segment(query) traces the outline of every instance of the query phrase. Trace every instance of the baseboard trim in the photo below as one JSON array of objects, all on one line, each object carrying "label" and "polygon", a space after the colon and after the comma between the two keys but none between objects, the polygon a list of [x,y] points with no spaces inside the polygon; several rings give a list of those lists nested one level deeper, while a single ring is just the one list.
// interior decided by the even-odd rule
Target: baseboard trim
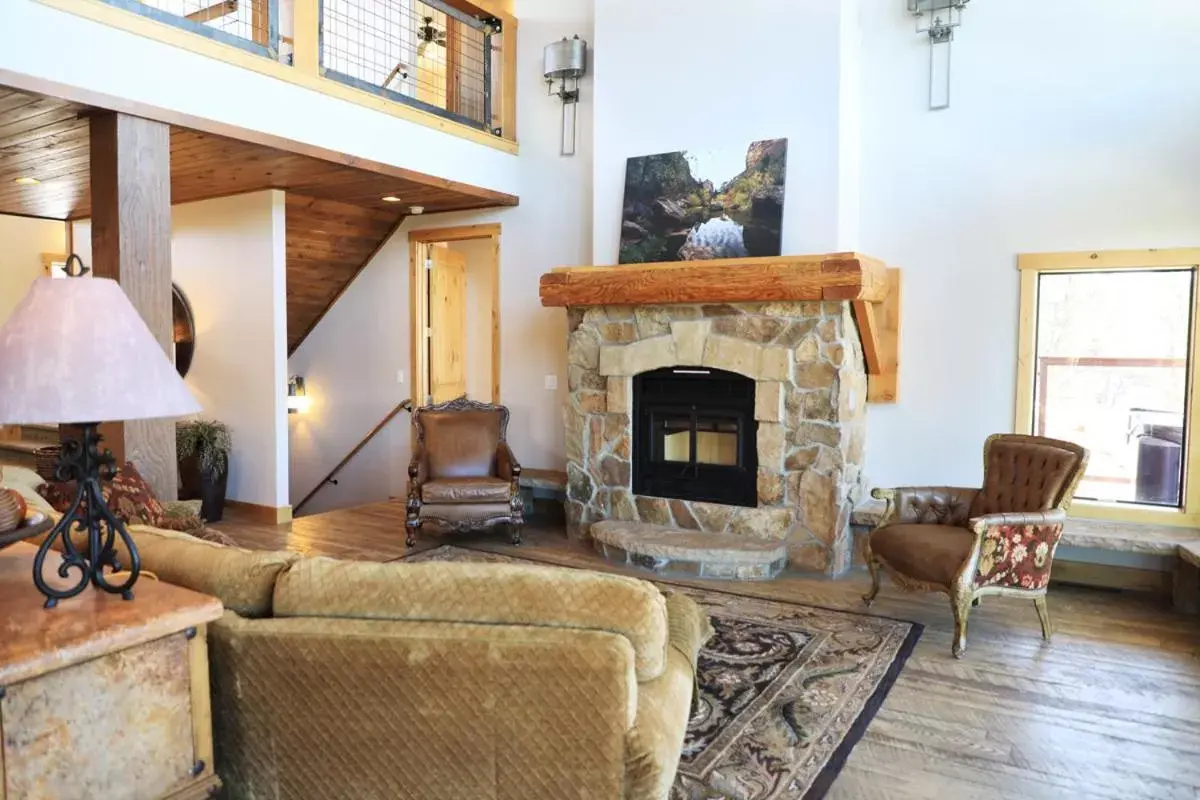
[{"label": "baseboard trim", "polygon": [[238,513],[246,516],[256,523],[275,525],[290,523],[292,519],[292,506],[274,507],[227,499],[224,504],[231,509],[235,509]]},{"label": "baseboard trim", "polygon": [[1073,561],[1056,560],[1053,565],[1052,579],[1053,583],[1061,583],[1103,588],[1147,592],[1168,597],[1172,595],[1173,573],[1138,568]]}]

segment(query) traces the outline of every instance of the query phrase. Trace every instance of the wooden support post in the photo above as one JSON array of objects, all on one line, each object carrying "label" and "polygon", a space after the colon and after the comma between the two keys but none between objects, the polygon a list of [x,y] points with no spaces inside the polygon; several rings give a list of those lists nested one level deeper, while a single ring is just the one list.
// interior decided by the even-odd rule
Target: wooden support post
[{"label": "wooden support post", "polygon": [[313,76],[320,75],[320,51],[319,38],[320,12],[318,0],[294,0],[293,23],[293,67],[300,72]]},{"label": "wooden support post", "polygon": [[[90,122],[90,146],[92,221],[92,268],[95,276],[117,280],[169,358],[172,354],[172,291],[170,253],[171,237],[169,125],[119,113],[95,115]],[[177,470],[174,419],[127,421],[101,420],[107,445],[121,461],[132,460],[160,499],[177,498]]]},{"label": "wooden support post", "polygon": [[501,51],[502,71],[500,83],[500,122],[503,138],[516,142],[517,139],[517,92],[516,88],[517,62],[518,20],[510,15],[500,14],[503,27],[501,37]]},{"label": "wooden support post", "polygon": [[253,41],[264,46],[269,46],[270,11],[269,6],[271,0],[252,0],[252,20],[251,24]]}]

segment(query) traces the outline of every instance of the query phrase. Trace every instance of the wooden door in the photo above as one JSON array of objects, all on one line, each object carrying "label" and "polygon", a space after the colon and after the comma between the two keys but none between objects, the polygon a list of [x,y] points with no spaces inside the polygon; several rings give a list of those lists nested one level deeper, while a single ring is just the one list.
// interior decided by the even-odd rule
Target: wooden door
[{"label": "wooden door", "polygon": [[429,359],[429,386],[433,403],[440,403],[466,395],[466,261],[463,255],[444,247],[432,246],[429,250],[429,312],[430,336]]}]

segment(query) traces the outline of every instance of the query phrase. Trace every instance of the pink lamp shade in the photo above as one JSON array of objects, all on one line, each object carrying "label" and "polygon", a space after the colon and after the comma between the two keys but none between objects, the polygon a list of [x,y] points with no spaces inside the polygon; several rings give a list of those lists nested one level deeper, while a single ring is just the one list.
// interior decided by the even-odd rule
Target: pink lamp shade
[{"label": "pink lamp shade", "polygon": [[102,422],[182,416],[202,410],[164,351],[118,284],[110,279],[89,277],[55,278],[38,278],[0,330],[0,424],[75,423]]}]

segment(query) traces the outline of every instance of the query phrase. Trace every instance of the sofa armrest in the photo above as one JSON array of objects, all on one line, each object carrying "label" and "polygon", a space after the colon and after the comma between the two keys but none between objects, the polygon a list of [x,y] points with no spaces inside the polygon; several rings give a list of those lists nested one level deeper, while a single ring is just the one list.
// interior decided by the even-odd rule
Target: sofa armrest
[{"label": "sofa armrest", "polygon": [[970,488],[939,486],[909,486],[890,489],[873,489],[872,496],[876,499],[886,500],[888,504],[880,525],[895,524],[937,524],[965,526],[969,518],[971,505],[980,490]]},{"label": "sofa armrest", "polygon": [[513,482],[514,491],[519,491],[519,480],[522,468],[515,458],[510,447],[507,442],[501,441],[497,449],[497,477]]},{"label": "sofa armrest", "polygon": [[621,797],[625,758],[624,738],[635,717],[639,689],[632,672],[633,651],[625,638],[608,632],[453,623],[307,618],[247,620],[228,614],[208,627],[216,759],[230,797],[368,797],[491,798],[509,800],[574,796],[583,785],[593,797]]},{"label": "sofa armrest", "polygon": [[654,585],[634,578],[570,569],[518,564],[456,563],[378,563],[341,561],[325,558],[311,558],[294,563],[275,584],[274,615],[474,623],[607,631],[626,637],[633,649],[638,680],[652,679],[664,671],[668,629],[666,600]]},{"label": "sofa armrest", "polygon": [[1068,513],[1061,508],[1045,511],[989,514],[973,518],[969,524],[976,537],[977,564],[973,578],[974,588],[1001,587],[1028,589],[1044,589],[1049,582],[1053,556]]}]

